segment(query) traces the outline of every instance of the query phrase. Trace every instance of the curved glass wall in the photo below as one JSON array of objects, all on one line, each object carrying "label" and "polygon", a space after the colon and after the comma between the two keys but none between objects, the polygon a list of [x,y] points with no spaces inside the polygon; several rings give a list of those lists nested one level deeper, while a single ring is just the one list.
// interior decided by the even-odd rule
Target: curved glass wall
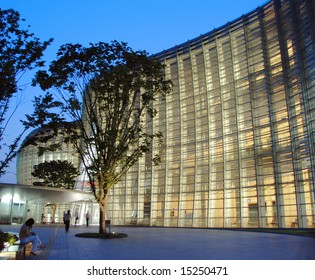
[{"label": "curved glass wall", "polygon": [[164,146],[159,148],[163,162],[157,167],[152,167],[149,155],[141,160],[127,175],[124,181],[111,192],[111,217],[115,224],[145,224],[154,226],[205,227],[314,227],[314,172],[315,46],[314,1],[279,1],[275,0],[220,28],[186,43],[155,55],[166,65],[166,76],[173,81],[173,93],[164,100],[155,102],[160,115],[155,120],[153,129],[164,132]]},{"label": "curved glass wall", "polygon": [[[62,140],[64,136],[63,133],[59,133],[58,135],[53,137],[46,141],[42,140],[39,145],[27,145],[27,143],[33,139],[39,138],[42,139],[50,134],[50,131],[46,129],[36,129],[28,135],[21,145],[22,148],[20,150],[17,157],[17,184],[33,185],[33,181],[39,181],[39,179],[32,176],[31,174],[34,169],[34,165],[37,165],[46,161],[58,160],[67,161],[72,163],[74,167],[78,167],[78,156],[74,150],[71,144],[66,142]],[[38,147],[48,147],[54,143],[63,143],[61,147],[53,151],[46,151],[43,155],[39,156],[38,153]],[[59,129],[62,131],[62,128]]]}]

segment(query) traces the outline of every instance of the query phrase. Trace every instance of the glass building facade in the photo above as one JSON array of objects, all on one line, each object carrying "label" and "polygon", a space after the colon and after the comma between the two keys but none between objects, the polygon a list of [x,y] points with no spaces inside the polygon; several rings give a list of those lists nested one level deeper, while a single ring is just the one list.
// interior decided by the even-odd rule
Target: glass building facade
[{"label": "glass building facade", "polygon": [[183,44],[154,55],[166,65],[166,77],[173,81],[173,92],[163,100],[156,100],[155,106],[159,112],[151,128],[164,134],[164,144],[153,151],[160,154],[162,161],[159,166],[153,166],[150,153],[142,158],[111,191],[109,202],[109,217],[115,225],[136,225],[219,228],[240,227],[300,227],[307,228],[314,227],[315,217],[314,193],[315,187],[315,152],[314,148],[315,132],[315,0],[273,0],[232,22]]},{"label": "glass building facade", "polygon": [[[79,159],[77,154],[73,147],[70,143],[66,143],[63,139],[65,138],[62,127],[60,127],[58,135],[52,137],[51,135],[52,133],[47,129],[37,129],[30,133],[25,139],[22,144],[17,157],[17,184],[34,185],[32,183],[41,179],[33,177],[31,173],[34,171],[34,166],[45,162],[62,160],[60,161],[67,161],[72,163],[74,167],[78,168],[79,164]],[[63,143],[58,149],[50,151],[46,150],[43,154],[39,156],[39,148],[37,147],[47,148],[56,143]],[[38,144],[36,146],[28,143],[32,141],[36,139]]]},{"label": "glass building facade", "polygon": [[314,183],[315,89],[315,1],[293,0],[275,0],[236,20],[195,39],[155,55],[166,65],[166,76],[173,81],[173,93],[164,100],[156,103],[159,114],[154,123],[154,128],[164,133],[164,146],[159,149],[163,162],[157,167],[151,165],[150,155],[141,159],[127,175],[124,181],[114,189],[111,198],[111,217],[115,224],[145,224],[153,226],[198,227],[314,227]]}]

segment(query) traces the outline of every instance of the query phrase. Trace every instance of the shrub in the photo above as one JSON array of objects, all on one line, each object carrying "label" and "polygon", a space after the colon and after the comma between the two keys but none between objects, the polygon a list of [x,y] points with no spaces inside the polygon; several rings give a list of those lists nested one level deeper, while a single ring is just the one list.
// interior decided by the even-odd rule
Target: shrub
[{"label": "shrub", "polygon": [[13,234],[6,232],[4,232],[0,231],[0,251],[1,251],[5,248],[13,244],[16,240],[15,236]]}]

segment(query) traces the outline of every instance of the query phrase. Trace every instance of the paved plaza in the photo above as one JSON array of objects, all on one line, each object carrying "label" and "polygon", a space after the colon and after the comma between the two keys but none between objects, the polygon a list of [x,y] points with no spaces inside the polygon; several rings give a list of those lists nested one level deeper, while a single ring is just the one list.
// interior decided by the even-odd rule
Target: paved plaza
[{"label": "paved plaza", "polygon": [[[33,229],[47,246],[38,256],[26,256],[31,260],[86,260],[315,260],[315,238],[290,235],[284,234],[216,229],[161,228],[157,227],[111,227],[111,232],[126,233],[129,237],[109,239],[85,238],[75,236],[76,233],[93,232],[98,232],[98,226],[87,227],[83,226],[71,227],[68,233],[65,233],[63,225],[35,225]],[[21,225],[1,225],[0,229],[4,231],[18,232]]]}]

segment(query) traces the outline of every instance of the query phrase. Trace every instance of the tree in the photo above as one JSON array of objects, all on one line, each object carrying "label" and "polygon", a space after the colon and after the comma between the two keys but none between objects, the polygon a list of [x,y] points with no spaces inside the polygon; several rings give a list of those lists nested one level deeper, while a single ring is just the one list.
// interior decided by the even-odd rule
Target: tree
[{"label": "tree", "polygon": [[77,170],[71,162],[58,160],[56,161],[46,161],[34,166],[34,170],[31,175],[38,178],[42,180],[39,182],[33,182],[33,185],[39,185],[49,187],[61,188],[72,189],[75,183],[76,178],[78,174]]},{"label": "tree", "polygon": [[42,43],[42,42],[26,29],[27,30],[20,29],[20,21],[24,21],[24,19],[20,19],[20,14],[16,11],[11,9],[7,10],[0,9],[0,152],[5,146],[7,151],[2,153],[4,158],[0,160],[0,177],[3,175],[11,160],[16,156],[17,148],[22,137],[29,127],[25,127],[23,131],[16,137],[12,144],[7,144],[4,139],[6,130],[13,115],[17,111],[17,106],[10,111],[10,101],[19,90],[19,82],[26,71],[31,70],[44,65],[44,61],[40,59],[43,55],[43,52],[52,41],[51,39]]},{"label": "tree", "polygon": [[[163,66],[158,60],[148,56],[145,51],[134,51],[125,44],[116,41],[109,43],[102,42],[85,47],[79,44],[69,44],[62,46],[57,54],[57,59],[50,64],[49,71],[39,71],[33,84],[39,84],[43,90],[55,89],[63,103],[59,106],[61,121],[68,117],[76,124],[75,128],[71,126],[66,127],[68,139],[76,148],[89,180],[93,194],[100,207],[100,234],[106,234],[105,217],[106,203],[110,188],[114,186],[126,173],[131,166],[144,154],[152,150],[153,143],[162,139],[162,133],[152,130],[152,121],[157,112],[152,105],[156,98],[163,98],[171,89],[171,81],[165,80]],[[47,92],[40,102],[36,102],[41,108],[50,107],[50,103],[43,100],[53,100],[52,93]],[[152,160],[156,165],[159,161],[159,156],[154,154]],[[34,121],[35,116],[28,116],[29,120]]]}]

